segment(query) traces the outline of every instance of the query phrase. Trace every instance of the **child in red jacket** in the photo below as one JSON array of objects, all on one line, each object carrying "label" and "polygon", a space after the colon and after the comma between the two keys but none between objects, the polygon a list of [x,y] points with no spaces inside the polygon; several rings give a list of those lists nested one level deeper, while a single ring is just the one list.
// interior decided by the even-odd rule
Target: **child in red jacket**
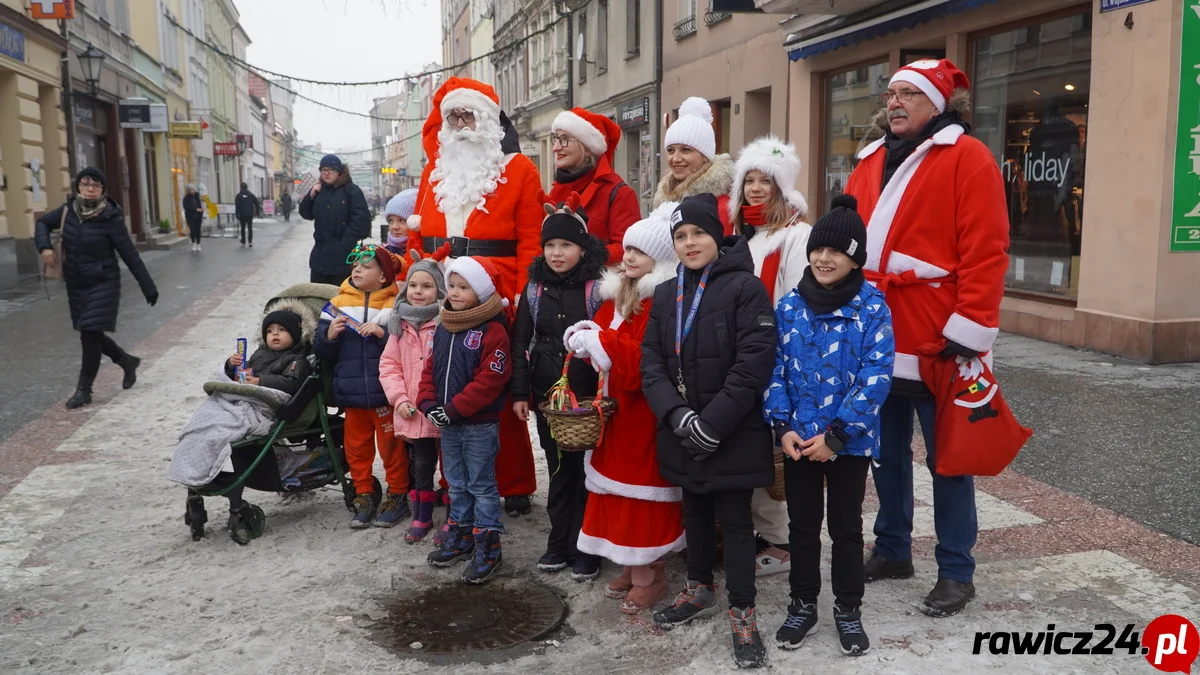
[{"label": "child in red jacket", "polygon": [[466,583],[481,584],[491,579],[502,562],[500,538],[504,528],[500,521],[501,506],[494,465],[499,449],[499,416],[511,374],[508,334],[504,310],[508,303],[496,291],[500,275],[489,259],[466,257],[454,260],[446,270],[447,300],[441,311],[441,323],[435,332],[432,358],[426,361],[417,407],[434,424],[441,428],[443,472],[449,486],[453,534],[427,558],[432,566],[445,567],[474,554],[462,578]]}]

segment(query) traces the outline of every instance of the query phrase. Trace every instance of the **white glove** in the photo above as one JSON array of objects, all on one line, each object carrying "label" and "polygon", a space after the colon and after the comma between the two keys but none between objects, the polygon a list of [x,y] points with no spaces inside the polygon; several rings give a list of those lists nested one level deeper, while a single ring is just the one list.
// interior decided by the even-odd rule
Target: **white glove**
[{"label": "white glove", "polygon": [[587,356],[598,371],[610,371],[612,364],[611,359],[602,346],[600,339],[600,331],[595,329],[579,330],[569,339],[569,347],[578,354]]},{"label": "white glove", "polygon": [[585,320],[572,325],[564,332],[563,341],[564,347],[568,350],[574,352],[580,356],[585,355],[571,345],[571,341],[575,334],[581,331],[590,330],[601,330],[600,326],[594,322],[589,320]]}]

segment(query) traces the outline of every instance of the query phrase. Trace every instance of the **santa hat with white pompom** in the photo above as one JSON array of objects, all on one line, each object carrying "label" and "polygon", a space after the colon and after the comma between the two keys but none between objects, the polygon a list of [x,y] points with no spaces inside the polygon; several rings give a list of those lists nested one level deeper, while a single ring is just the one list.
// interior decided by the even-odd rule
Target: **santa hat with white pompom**
[{"label": "santa hat with white pompom", "polygon": [[678,144],[692,147],[711,160],[716,152],[715,132],[712,125],[714,119],[711,106],[707,100],[699,97],[689,97],[679,106],[679,118],[669,126],[664,139],[664,148]]}]

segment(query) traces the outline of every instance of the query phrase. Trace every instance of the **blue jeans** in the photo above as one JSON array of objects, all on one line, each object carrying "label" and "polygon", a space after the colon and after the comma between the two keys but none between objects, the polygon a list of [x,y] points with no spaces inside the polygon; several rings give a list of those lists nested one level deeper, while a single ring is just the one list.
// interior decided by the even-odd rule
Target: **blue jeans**
[{"label": "blue jeans", "polygon": [[495,464],[499,448],[499,423],[484,424],[463,424],[446,427],[441,430],[443,469],[448,486],[451,503],[450,521],[462,526],[472,526],[477,529],[503,531],[503,526],[500,521],[501,505],[496,479]]},{"label": "blue jeans", "polygon": [[935,472],[934,420],[936,403],[930,399],[891,394],[881,408],[881,440],[880,456],[872,471],[880,505],[874,528],[876,539],[872,553],[893,560],[906,560],[912,558],[913,490],[912,440],[915,415],[920,422],[927,450],[927,465],[932,475],[935,529],[938,541],[935,552],[940,577],[966,583],[972,581],[976,563],[970,552],[976,542],[978,528],[973,478],[969,476],[944,477]]}]

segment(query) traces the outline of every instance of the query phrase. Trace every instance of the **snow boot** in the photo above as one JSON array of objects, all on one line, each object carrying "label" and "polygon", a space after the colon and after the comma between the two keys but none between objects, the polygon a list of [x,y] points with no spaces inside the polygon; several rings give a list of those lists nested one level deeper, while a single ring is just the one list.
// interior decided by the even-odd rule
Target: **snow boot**
[{"label": "snow boot", "polygon": [[124,372],[122,383],[122,388],[126,390],[130,389],[136,383],[137,377],[136,371],[141,362],[140,358],[126,353],[115,362]]},{"label": "snow boot", "polygon": [[715,615],[718,611],[717,603],[715,595],[716,588],[715,584],[706,585],[692,580],[687,580],[685,588],[677,597],[671,606],[653,613],[653,620],[660,628],[669,629],[687,624],[697,619],[709,617]]},{"label": "snow boot", "polygon": [[580,583],[592,580],[599,576],[600,568],[600,557],[587,554],[580,554],[573,563],[571,576],[572,580]]},{"label": "snow boot", "polygon": [[437,495],[431,491],[422,491],[412,490],[409,494],[409,499],[412,505],[413,520],[409,529],[405,536],[405,541],[410,544],[418,542],[424,539],[432,527],[433,512]]},{"label": "snow boot", "polygon": [[527,495],[507,497],[504,500],[504,510],[509,517],[516,518],[531,513],[532,509],[531,496]]},{"label": "snow boot", "polygon": [[76,409],[87,405],[92,402],[92,386],[94,381],[94,377],[88,377],[80,376],[78,382],[76,390],[70,399],[66,402],[65,407],[68,409]]},{"label": "snow boot", "polygon": [[634,568],[631,575],[632,587],[621,606],[622,613],[634,615],[651,608],[661,600],[667,594],[667,583],[665,573],[665,563],[660,560],[645,566]]},{"label": "snow boot", "polygon": [[475,540],[472,526],[454,526],[451,531],[451,535],[444,544],[428,555],[427,560],[430,565],[437,567],[447,567],[463,558],[471,556],[475,548]]},{"label": "snow boot", "polygon": [[894,560],[872,553],[864,563],[864,580],[869,583],[877,580],[892,579],[907,579],[912,577],[915,573],[911,558],[904,560]]},{"label": "snow boot", "polygon": [[962,611],[975,595],[975,588],[973,583],[964,583],[945,578],[939,578],[934,587],[925,599],[920,609],[924,613],[929,616],[939,618],[952,616]]},{"label": "snow boot", "polygon": [[389,493],[382,502],[373,523],[375,527],[386,528],[393,527],[409,516],[411,512],[407,495]]},{"label": "snow boot", "polygon": [[362,493],[357,495],[353,501],[353,508],[355,513],[350,524],[350,529],[364,529],[370,527],[372,521],[375,516],[377,508],[375,501],[375,497],[373,493]]},{"label": "snow boot", "polygon": [[605,596],[612,599],[624,599],[632,588],[633,584],[632,575],[633,567],[629,566],[624,566],[620,575],[611,582],[607,587],[605,591]]},{"label": "snow boot", "polygon": [[231,539],[240,545],[245,545],[262,534],[265,528],[265,516],[260,508],[243,500],[239,506],[231,509],[228,524]]},{"label": "snow boot", "polygon": [[757,627],[755,607],[744,609],[730,608],[729,613],[733,643],[735,665],[739,668],[759,668],[766,665],[766,653],[765,646]]},{"label": "snow boot", "polygon": [[501,533],[496,530],[475,530],[474,535],[474,556],[472,561],[468,563],[462,578],[464,582],[477,585],[485,583],[491,579],[502,564]]},{"label": "snow boot", "polygon": [[540,558],[537,565],[538,570],[547,573],[555,573],[563,570],[570,566],[569,559],[563,554],[556,551],[548,550]]},{"label": "snow boot", "polygon": [[204,538],[205,534],[205,524],[207,521],[207,514],[204,505],[204,501],[201,495],[189,491],[186,502],[184,520],[185,524],[189,526],[193,541],[198,541]]}]

